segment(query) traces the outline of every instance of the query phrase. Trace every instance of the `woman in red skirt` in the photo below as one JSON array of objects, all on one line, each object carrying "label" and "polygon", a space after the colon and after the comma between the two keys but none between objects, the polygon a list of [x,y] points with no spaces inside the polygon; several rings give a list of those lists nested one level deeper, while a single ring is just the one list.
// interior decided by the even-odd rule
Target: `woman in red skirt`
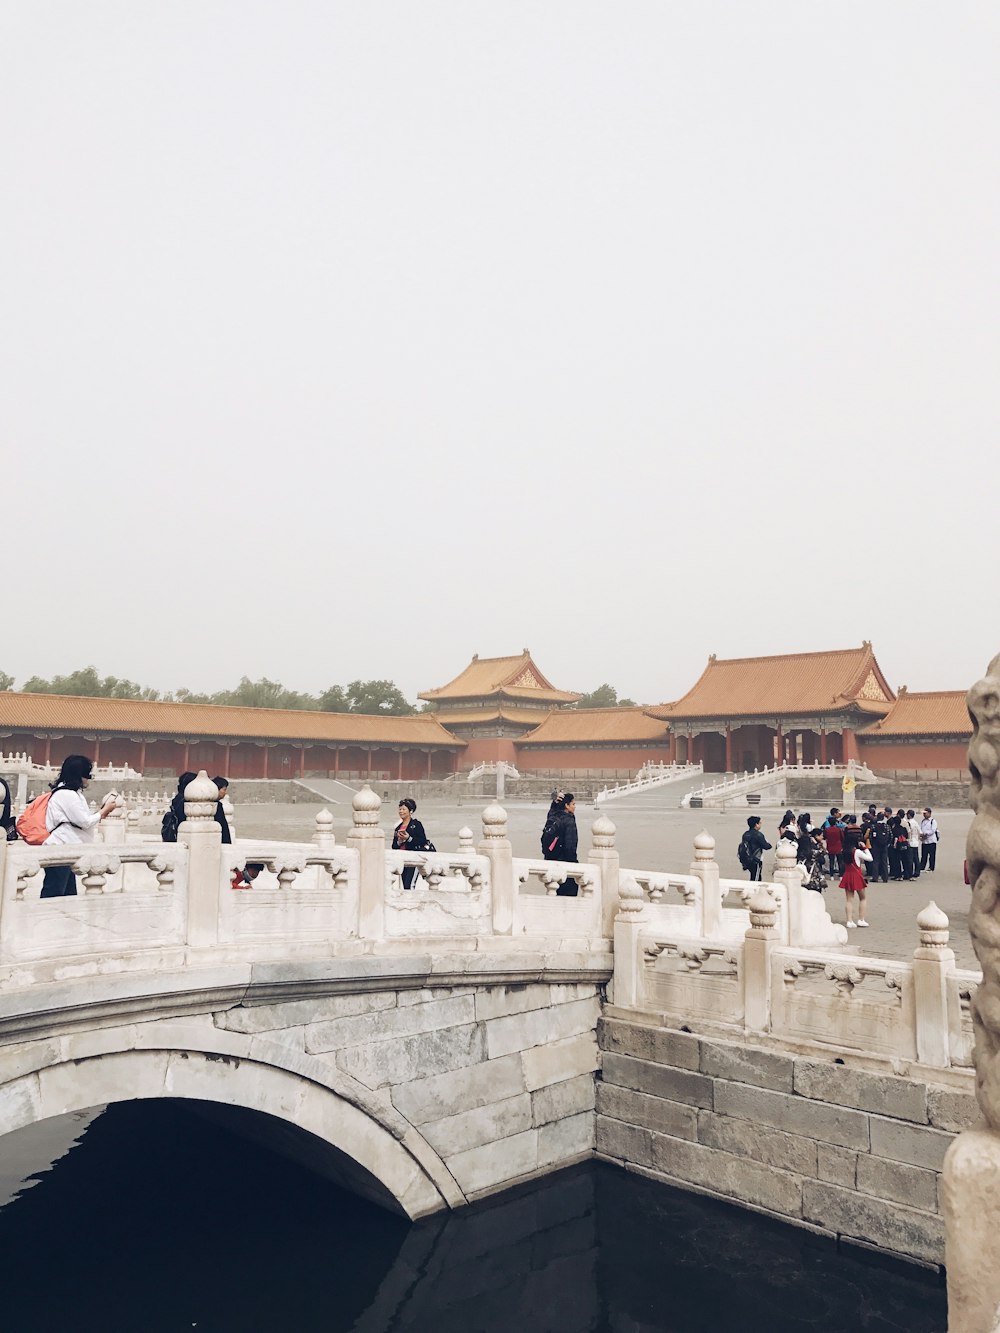
[{"label": "woman in red skirt", "polygon": [[[863,864],[872,860],[871,853],[859,845],[859,836],[856,830],[850,829],[845,831],[843,855],[846,869],[839,885],[845,890],[846,925],[849,929],[857,927],[867,928],[869,924],[866,919],[866,894],[867,882],[862,869]],[[853,896],[857,895],[859,919],[856,924],[853,918]]]}]

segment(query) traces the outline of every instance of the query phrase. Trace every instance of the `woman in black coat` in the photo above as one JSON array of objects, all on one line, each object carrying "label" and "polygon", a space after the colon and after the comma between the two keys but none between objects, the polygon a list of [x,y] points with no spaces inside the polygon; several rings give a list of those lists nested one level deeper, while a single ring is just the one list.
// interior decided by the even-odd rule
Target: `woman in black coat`
[{"label": "woman in black coat", "polygon": [[[558,841],[554,858],[562,862],[578,863],[578,832],[575,817],[575,797],[573,793],[566,793],[562,799],[558,827]],[[568,877],[564,883],[557,887],[557,896],[578,896],[579,886],[575,878]]]},{"label": "woman in black coat", "polygon": [[[394,829],[392,844],[393,850],[420,852],[428,850],[428,842],[424,828],[421,822],[413,817],[416,810],[416,802],[411,798],[403,798],[399,805],[400,822]],[[404,890],[410,890],[418,870],[416,866],[408,866],[403,868],[402,877]]]}]

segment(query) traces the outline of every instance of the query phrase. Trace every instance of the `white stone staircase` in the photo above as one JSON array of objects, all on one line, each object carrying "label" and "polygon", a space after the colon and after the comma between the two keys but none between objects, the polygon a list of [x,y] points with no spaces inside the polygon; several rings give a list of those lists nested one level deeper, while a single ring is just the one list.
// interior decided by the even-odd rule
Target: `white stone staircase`
[{"label": "white stone staircase", "polygon": [[632,781],[609,788],[605,788],[595,796],[595,805],[606,801],[688,780],[703,772],[703,764],[648,764],[639,770],[636,776]]},{"label": "white stone staircase", "polygon": [[682,798],[681,805],[687,808],[724,805],[736,799],[758,795],[783,783],[788,777],[821,776],[836,778],[852,777],[858,783],[876,781],[876,776],[866,765],[852,762],[846,764],[783,764],[734,775],[689,791]]}]

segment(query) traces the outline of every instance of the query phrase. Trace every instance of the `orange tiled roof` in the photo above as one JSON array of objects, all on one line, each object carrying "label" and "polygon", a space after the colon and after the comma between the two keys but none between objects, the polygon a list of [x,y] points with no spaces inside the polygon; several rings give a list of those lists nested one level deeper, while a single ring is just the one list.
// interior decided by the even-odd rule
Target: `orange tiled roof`
[{"label": "orange tiled roof", "polygon": [[339,742],[343,744],[394,744],[456,747],[464,744],[451,735],[431,713],[400,717],[294,710],[284,710],[167,702],[138,701],[7,692],[0,692],[0,731],[12,729],[195,737],[206,736]]},{"label": "orange tiled roof", "polygon": [[642,708],[616,708],[577,710],[562,709],[551,712],[542,723],[526,736],[514,742],[517,746],[528,745],[556,746],[566,744],[626,743],[668,741],[669,727],[661,720],[654,718]]},{"label": "orange tiled roof", "polygon": [[418,697],[427,701],[461,700],[486,697],[496,694],[510,694],[516,698],[530,698],[558,703],[576,702],[581,696],[576,693],[556,690],[534,664],[529,651],[525,649],[521,654],[515,657],[483,658],[474,656],[470,664],[453,680],[444,686],[421,693]]},{"label": "orange tiled roof", "polygon": [[499,702],[482,708],[472,708],[450,707],[446,710],[435,711],[432,715],[440,720],[442,726],[466,725],[505,721],[536,727],[547,714],[545,709],[508,707]]},{"label": "orange tiled roof", "polygon": [[972,725],[968,711],[965,691],[927,692],[909,692],[903,687],[887,716],[865,728],[860,734],[866,736],[953,736],[965,739],[972,735]]},{"label": "orange tiled roof", "polygon": [[719,660],[711,656],[702,675],[689,692],[674,704],[647,710],[654,716],[668,720],[741,717],[789,714],[794,715],[837,712],[852,704],[864,711],[887,712],[895,697],[878,665],[868,641],[859,648],[824,652],[752,658]]}]

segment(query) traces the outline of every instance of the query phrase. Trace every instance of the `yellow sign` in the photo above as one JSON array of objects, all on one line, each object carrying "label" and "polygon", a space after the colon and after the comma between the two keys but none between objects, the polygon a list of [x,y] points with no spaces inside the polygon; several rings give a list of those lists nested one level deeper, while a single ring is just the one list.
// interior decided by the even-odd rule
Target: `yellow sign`
[{"label": "yellow sign", "polygon": [[853,792],[856,785],[856,781],[853,777],[845,776],[842,781],[842,790],[845,795]]}]

